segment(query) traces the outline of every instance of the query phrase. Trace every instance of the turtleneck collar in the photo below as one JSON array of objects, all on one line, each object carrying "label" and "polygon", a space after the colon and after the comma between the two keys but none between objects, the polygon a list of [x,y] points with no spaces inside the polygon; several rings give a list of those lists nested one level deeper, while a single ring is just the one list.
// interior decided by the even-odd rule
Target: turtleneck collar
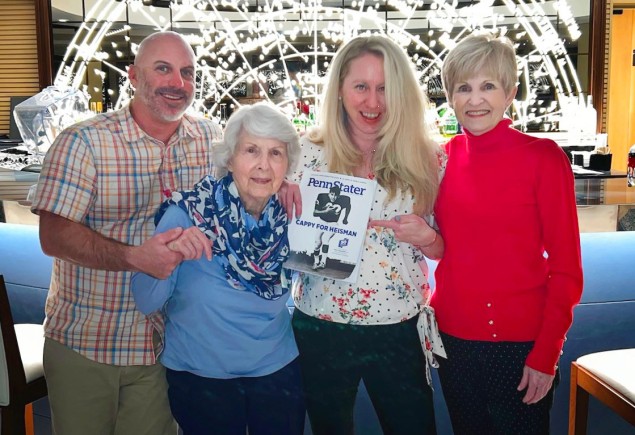
[{"label": "turtleneck collar", "polygon": [[491,130],[483,134],[477,136],[465,129],[462,129],[466,137],[466,141],[469,152],[489,152],[499,150],[501,147],[506,146],[510,143],[508,134],[511,128],[512,120],[508,118],[504,118]]}]

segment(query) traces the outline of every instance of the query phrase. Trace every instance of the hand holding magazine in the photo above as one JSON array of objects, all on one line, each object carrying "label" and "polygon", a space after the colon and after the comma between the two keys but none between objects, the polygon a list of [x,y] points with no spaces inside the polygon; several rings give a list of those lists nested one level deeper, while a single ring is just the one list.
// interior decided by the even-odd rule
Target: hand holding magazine
[{"label": "hand holding magazine", "polygon": [[368,221],[376,187],[376,181],[345,175],[307,170],[303,174],[300,186],[303,214],[298,218],[294,218],[289,224],[289,238],[291,254],[284,267],[347,282],[355,282],[358,274],[358,265],[364,244]]}]

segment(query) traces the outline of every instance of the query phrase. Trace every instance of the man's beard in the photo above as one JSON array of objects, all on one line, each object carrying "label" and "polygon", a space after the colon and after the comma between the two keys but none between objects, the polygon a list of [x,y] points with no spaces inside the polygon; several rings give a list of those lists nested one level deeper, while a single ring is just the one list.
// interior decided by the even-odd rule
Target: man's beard
[{"label": "man's beard", "polygon": [[[163,87],[152,90],[145,83],[140,90],[140,96],[150,111],[156,115],[161,120],[168,122],[178,121],[190,106],[193,100],[193,94],[188,96],[185,90],[167,87]],[[168,102],[162,97],[161,93],[165,93],[186,98],[182,100],[175,101],[173,105]]]}]

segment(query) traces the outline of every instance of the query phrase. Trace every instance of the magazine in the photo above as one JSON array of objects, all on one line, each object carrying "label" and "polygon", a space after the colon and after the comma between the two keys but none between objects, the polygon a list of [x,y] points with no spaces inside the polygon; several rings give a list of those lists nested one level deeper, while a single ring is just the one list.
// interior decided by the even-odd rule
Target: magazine
[{"label": "magazine", "polygon": [[370,212],[376,188],[376,181],[367,179],[331,173],[306,170],[303,174],[300,186],[302,198],[302,216],[291,220],[289,228],[290,256],[285,264],[286,268],[352,283],[356,281],[359,270],[359,262],[364,244]]}]

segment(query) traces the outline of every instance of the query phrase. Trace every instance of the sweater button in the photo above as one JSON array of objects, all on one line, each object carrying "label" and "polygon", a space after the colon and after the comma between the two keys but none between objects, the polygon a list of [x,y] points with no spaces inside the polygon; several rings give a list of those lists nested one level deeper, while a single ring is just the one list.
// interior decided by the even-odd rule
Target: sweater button
[{"label": "sweater button", "polygon": [[489,325],[493,325],[494,323],[494,321],[493,320],[489,320],[488,324],[489,322]]},{"label": "sweater button", "polygon": [[495,334],[492,334],[492,337],[495,338],[497,337],[497,334],[493,333]]},{"label": "sweater button", "polygon": [[489,308],[493,305],[491,303],[487,303],[487,307]]}]

